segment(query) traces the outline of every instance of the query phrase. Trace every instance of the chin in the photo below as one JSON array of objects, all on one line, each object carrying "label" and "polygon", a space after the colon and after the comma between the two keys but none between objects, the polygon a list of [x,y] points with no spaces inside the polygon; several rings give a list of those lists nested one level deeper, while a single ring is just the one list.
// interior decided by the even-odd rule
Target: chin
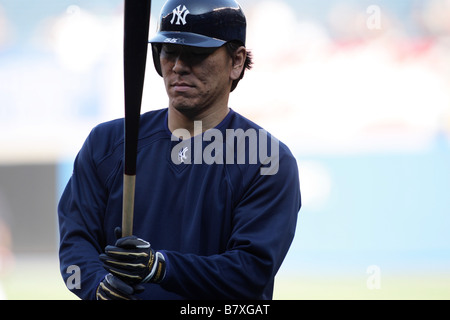
[{"label": "chin", "polygon": [[172,108],[183,114],[188,117],[191,117],[197,115],[200,111],[200,107],[199,109],[196,105],[185,103],[171,103]]},{"label": "chin", "polygon": [[189,111],[196,108],[191,104],[185,103],[171,103],[170,105],[175,109],[181,112],[184,111]]}]

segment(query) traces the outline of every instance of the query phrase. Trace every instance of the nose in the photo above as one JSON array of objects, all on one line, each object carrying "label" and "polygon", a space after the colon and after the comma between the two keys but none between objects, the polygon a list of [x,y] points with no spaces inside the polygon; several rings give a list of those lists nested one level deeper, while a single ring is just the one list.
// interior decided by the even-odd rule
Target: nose
[{"label": "nose", "polygon": [[189,60],[186,54],[182,51],[175,57],[174,64],[172,70],[177,74],[188,74],[190,71],[190,67]]}]

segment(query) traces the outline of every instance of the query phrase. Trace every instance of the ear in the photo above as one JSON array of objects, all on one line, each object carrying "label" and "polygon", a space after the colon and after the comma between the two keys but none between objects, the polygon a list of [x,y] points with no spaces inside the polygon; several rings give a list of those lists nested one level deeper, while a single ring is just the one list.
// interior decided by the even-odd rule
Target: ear
[{"label": "ear", "polygon": [[232,68],[230,74],[230,79],[234,81],[240,79],[241,75],[243,71],[247,55],[246,47],[242,46],[235,51],[235,52],[234,56],[232,60]]}]

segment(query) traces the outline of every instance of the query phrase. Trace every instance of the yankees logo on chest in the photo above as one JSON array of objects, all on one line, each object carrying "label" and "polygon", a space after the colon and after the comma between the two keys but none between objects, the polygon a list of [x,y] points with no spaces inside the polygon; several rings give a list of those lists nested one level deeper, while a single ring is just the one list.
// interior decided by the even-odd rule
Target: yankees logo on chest
[{"label": "yankees logo on chest", "polygon": [[178,159],[180,163],[184,163],[187,159],[186,152],[189,150],[188,147],[185,147],[179,151],[178,155]]}]

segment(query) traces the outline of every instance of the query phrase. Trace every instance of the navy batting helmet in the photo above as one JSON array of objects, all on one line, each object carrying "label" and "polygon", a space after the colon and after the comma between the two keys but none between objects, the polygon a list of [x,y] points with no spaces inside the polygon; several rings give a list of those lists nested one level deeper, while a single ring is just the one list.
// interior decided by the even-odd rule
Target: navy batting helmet
[{"label": "navy batting helmet", "polygon": [[246,18],[240,5],[234,0],[168,0],[164,5],[161,11],[157,34],[149,41],[152,45],[154,62],[157,71],[161,76],[161,69],[159,61],[159,55],[158,44],[162,44],[167,43],[199,47],[219,47],[228,42],[235,41],[245,46],[246,40]]}]

